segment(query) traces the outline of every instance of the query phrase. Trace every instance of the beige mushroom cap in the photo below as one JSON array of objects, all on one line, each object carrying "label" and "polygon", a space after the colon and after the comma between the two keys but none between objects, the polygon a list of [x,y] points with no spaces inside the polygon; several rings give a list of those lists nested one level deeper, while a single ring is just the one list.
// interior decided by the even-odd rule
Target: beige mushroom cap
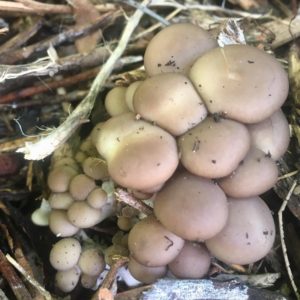
[{"label": "beige mushroom cap", "polygon": [[58,271],[55,276],[55,283],[56,285],[62,292],[67,293],[71,292],[76,286],[79,280],[80,276],[80,269],[76,266],[74,266],[74,267],[68,270],[62,271]]},{"label": "beige mushroom cap", "polygon": [[50,262],[53,267],[54,268],[61,271],[70,269],[74,267],[77,263],[81,252],[81,246],[78,240],[77,240],[73,238],[64,238],[59,241],[53,245],[53,247],[50,252]]},{"label": "beige mushroom cap", "polygon": [[269,117],[283,105],[288,93],[288,78],[286,73],[278,61],[270,55],[254,47],[243,45],[229,45],[222,48],[216,48],[208,52],[197,60],[192,67],[189,75],[197,90],[198,90],[210,113],[223,113],[229,118],[245,123],[257,123]]},{"label": "beige mushroom cap", "polygon": [[255,196],[261,194],[265,192],[274,186],[277,181],[278,177],[278,170],[275,162],[268,156],[260,150],[255,148],[251,148],[247,155],[240,163],[237,169],[230,175],[222,179],[218,180],[219,185],[228,196],[238,198],[248,197]]},{"label": "beige mushroom cap", "polygon": [[201,278],[205,276],[208,272],[211,262],[211,258],[209,253],[206,247],[202,244],[191,242],[186,242],[183,248],[176,258],[172,262],[167,265],[172,274],[179,278]]},{"label": "beige mushroom cap", "polygon": [[81,252],[81,254],[78,263],[78,265],[83,273],[91,276],[95,276],[98,275],[104,270],[105,266],[104,256],[100,249],[96,248],[88,248]]},{"label": "beige mushroom cap", "polygon": [[52,209],[60,209],[65,210],[69,208],[70,206],[74,201],[73,197],[67,192],[63,192],[65,193],[51,193],[48,200],[50,205]]},{"label": "beige mushroom cap", "polygon": [[70,207],[67,212],[68,218],[72,224],[80,228],[88,228],[94,226],[100,222],[107,217],[107,214],[103,214],[102,211],[97,209],[93,208],[84,201],[75,201]]},{"label": "beige mushroom cap", "polygon": [[109,119],[103,126],[98,135],[96,146],[100,154],[107,160],[109,173],[113,180],[122,186],[133,189],[142,190],[150,189],[161,184],[171,177],[178,164],[178,154],[176,142],[173,136],[162,129],[158,127],[141,120],[137,120],[132,112]]},{"label": "beige mushroom cap", "polygon": [[48,186],[52,192],[67,192],[69,187],[69,185],[73,177],[77,176],[77,171],[72,168],[73,167],[65,166],[60,166],[56,168],[55,168],[49,172],[47,180]]},{"label": "beige mushroom cap", "polygon": [[95,180],[84,174],[79,174],[73,178],[70,183],[69,191],[73,198],[76,200],[82,201],[86,199],[90,192],[95,188],[96,188],[96,185]]},{"label": "beige mushroom cap", "polygon": [[52,232],[57,236],[62,237],[67,237],[71,236],[75,234],[79,231],[79,228],[73,225],[69,220],[67,216],[67,212],[64,210],[52,210],[49,216],[49,227]]},{"label": "beige mushroom cap", "polygon": [[202,122],[187,132],[178,139],[178,143],[181,156],[180,160],[186,169],[192,173],[201,176],[209,178],[216,178],[229,175],[238,165],[247,153],[250,147],[250,136],[246,126],[235,121],[220,118],[216,120],[212,117],[208,117]]},{"label": "beige mushroom cap", "polygon": [[219,186],[210,180],[193,175],[186,172],[182,172],[172,177],[157,194],[154,203],[154,212],[159,221],[169,230],[184,239],[192,241],[202,241],[212,237],[222,230],[226,223],[228,215],[228,206],[226,196]]},{"label": "beige mushroom cap", "polygon": [[104,180],[108,178],[109,178],[108,167],[107,169],[107,164],[103,159],[96,157],[87,157],[83,162],[82,167],[85,174],[90,177],[96,180]]},{"label": "beige mushroom cap", "polygon": [[241,265],[253,263],[263,258],[271,250],[275,237],[275,224],[271,212],[263,200],[258,197],[250,197],[252,198],[234,199],[229,199],[229,217],[226,225],[221,232],[214,237],[206,241],[206,245],[213,256],[222,261],[228,264],[241,264]]},{"label": "beige mushroom cap", "polygon": [[174,24],[165,28],[155,35],[147,46],[144,57],[144,65],[147,73],[151,76],[162,73],[175,72],[187,73],[193,63],[200,55],[213,48],[217,47],[217,42],[212,38],[208,32],[197,26],[187,23],[182,23],[180,24]]},{"label": "beige mushroom cap", "polygon": [[125,87],[115,87],[109,91],[105,98],[105,107],[107,111],[110,116],[116,116],[130,111],[126,103],[125,96],[127,88]]},{"label": "beige mushroom cap", "polygon": [[91,207],[96,209],[100,209],[107,204],[108,200],[108,197],[106,192],[101,188],[97,187],[91,192],[90,193],[87,198],[87,202]]},{"label": "beige mushroom cap", "polygon": [[207,113],[206,107],[190,81],[185,75],[177,73],[168,73],[164,74],[161,74],[148,78],[140,84],[135,93],[133,101],[134,111],[142,116],[146,120],[153,122],[173,135],[177,136],[182,134],[196,125],[206,117]]},{"label": "beige mushroom cap", "polygon": [[134,95],[137,89],[143,81],[136,81],[132,83],[128,86],[128,87],[125,94],[126,103],[130,111],[133,112],[135,111],[133,105],[133,101]]},{"label": "beige mushroom cap", "polygon": [[251,141],[252,145],[261,150],[265,153],[270,155],[274,161],[278,159],[284,154],[288,147],[290,139],[290,131],[288,122],[282,110],[278,110],[270,117],[258,123],[248,125],[248,129],[251,137]]},{"label": "beige mushroom cap", "polygon": [[163,266],[167,264],[173,260],[178,254],[184,245],[184,240],[178,236],[168,230],[159,223],[153,215],[151,215],[137,223],[131,230],[129,234],[128,241],[128,246],[131,256],[140,263],[146,266],[154,267]]},{"label": "beige mushroom cap", "polygon": [[150,267],[141,264],[136,260],[132,257],[131,256],[128,264],[128,268],[131,275],[137,280],[146,284],[150,284],[154,282],[159,278],[163,277],[167,272],[167,267],[165,266]]}]

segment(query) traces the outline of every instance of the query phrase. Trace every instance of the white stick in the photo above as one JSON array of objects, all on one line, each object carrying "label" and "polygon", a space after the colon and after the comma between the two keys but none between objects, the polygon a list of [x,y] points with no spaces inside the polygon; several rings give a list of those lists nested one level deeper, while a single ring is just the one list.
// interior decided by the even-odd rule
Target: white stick
[{"label": "white stick", "polygon": [[[89,116],[94,104],[97,95],[114,68],[114,66],[125,50],[133,32],[139,23],[140,20],[144,13],[138,9],[137,9],[134,14],[130,17],[117,46],[94,80],[87,96],[83,100],[62,124],[45,137],[41,137],[40,141],[34,142],[27,142],[23,148],[20,148],[16,151],[24,154],[25,159],[32,160],[40,160],[48,156],[56,150],[60,146],[68,140],[68,139]],[[142,5],[147,5],[151,0],[144,0]]]},{"label": "white stick", "polygon": [[290,266],[289,259],[287,253],[287,248],[285,242],[283,224],[283,220],[282,216],[285,209],[297,184],[298,183],[295,179],[287,195],[282,204],[278,213],[279,227],[280,238],[283,255],[287,271],[292,287],[297,298],[299,300],[300,298],[296,284],[295,284],[293,275]]}]

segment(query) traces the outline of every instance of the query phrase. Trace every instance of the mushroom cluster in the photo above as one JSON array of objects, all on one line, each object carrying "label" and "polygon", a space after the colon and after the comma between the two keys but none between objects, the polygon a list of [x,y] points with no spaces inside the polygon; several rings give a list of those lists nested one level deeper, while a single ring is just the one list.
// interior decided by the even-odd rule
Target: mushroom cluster
[{"label": "mushroom cluster", "polygon": [[[93,226],[116,212],[114,199],[106,187],[107,179],[127,190],[142,201],[151,198],[154,214],[141,218],[137,211],[127,206],[117,213],[119,229],[130,233],[115,238],[115,243],[104,251],[107,263],[115,253],[130,256],[128,268],[133,278],[148,284],[165,275],[167,271],[179,278],[201,278],[208,273],[212,256],[227,264],[250,264],[262,259],[272,248],[275,237],[275,225],[270,209],[259,196],[274,186],[278,176],[276,161],[285,153],[289,143],[289,125],[281,109],[288,93],[288,80],[287,75],[277,60],[269,54],[248,45],[229,45],[219,48],[216,41],[209,33],[195,25],[182,23],[169,26],[160,32],[150,41],[144,56],[144,65],[148,77],[143,81],[132,82],[128,87],[115,87],[105,97],[105,106],[110,117],[107,121],[97,124],[89,136],[81,145],[74,158],[64,157],[55,161],[48,177],[48,185],[51,191],[49,202],[52,209],[49,220],[50,229],[58,236],[67,237],[54,245],[50,255],[51,264],[56,269],[58,286],[65,291],[71,290],[69,283],[77,283],[82,272],[82,286],[91,286],[102,268],[89,261],[83,266],[84,258],[100,257],[97,249],[82,250],[77,240],[70,237],[81,229]],[[67,245],[69,242],[75,245],[71,256]],[[62,253],[65,258],[58,259],[56,253]]]},{"label": "mushroom cluster", "polygon": [[154,214],[146,217],[133,226],[129,233],[128,242],[130,257],[129,270],[136,279],[146,283],[152,282],[166,273],[167,267],[174,276],[181,278],[199,278],[208,273],[211,255],[228,264],[249,264],[261,259],[271,250],[275,236],[275,226],[271,211],[259,196],[274,186],[278,176],[276,161],[283,155],[289,144],[289,126],[281,108],[288,95],[288,77],[281,65],[274,57],[252,46],[237,44],[220,47],[208,32],[192,24],[175,24],[164,29],[151,40],[145,52],[144,65],[148,77],[143,81],[134,82],[127,87],[116,87],[107,94],[105,105],[110,116],[107,121],[96,126],[92,134],[92,141],[99,154],[107,163],[109,175],[115,183],[143,199],[143,195],[153,195]]}]

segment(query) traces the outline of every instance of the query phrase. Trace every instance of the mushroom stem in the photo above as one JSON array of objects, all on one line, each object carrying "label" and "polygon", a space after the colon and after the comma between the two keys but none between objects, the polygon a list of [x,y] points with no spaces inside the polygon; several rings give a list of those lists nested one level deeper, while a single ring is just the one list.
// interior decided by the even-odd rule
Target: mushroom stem
[{"label": "mushroom stem", "polygon": [[143,213],[148,216],[149,215],[153,214],[153,212],[152,208],[140,200],[136,199],[133,195],[127,192],[120,188],[117,188],[115,194],[118,201],[125,203]]}]

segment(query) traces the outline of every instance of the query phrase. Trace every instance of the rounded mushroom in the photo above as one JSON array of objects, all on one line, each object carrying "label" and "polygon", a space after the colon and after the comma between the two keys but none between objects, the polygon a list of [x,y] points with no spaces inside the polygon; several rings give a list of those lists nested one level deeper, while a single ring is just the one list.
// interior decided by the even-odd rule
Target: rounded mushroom
[{"label": "rounded mushroom", "polygon": [[183,247],[184,243],[183,239],[163,227],[163,226],[153,215],[147,217],[134,225],[129,234],[128,241],[128,246],[131,256],[140,263],[146,266],[153,267],[163,266],[167,264],[173,260],[178,254]]},{"label": "rounded mushroom", "polygon": [[85,174],[91,178],[93,178],[95,180],[104,180],[108,178],[109,178],[108,167],[107,169],[107,164],[103,159],[96,157],[87,157],[83,162],[82,167]]},{"label": "rounded mushroom", "polygon": [[275,237],[275,224],[271,212],[263,200],[258,197],[250,197],[252,198],[229,199],[229,217],[226,225],[221,232],[212,238],[206,241],[206,245],[211,254],[220,260],[228,264],[241,264],[241,265],[253,263],[263,258],[271,250]]},{"label": "rounded mushroom", "polygon": [[235,44],[213,49],[205,54],[196,61],[192,67],[189,74],[191,79],[206,105],[209,112],[225,114],[229,118],[245,123],[257,123],[271,116],[274,112],[278,110],[285,101],[288,94],[288,76],[278,61],[270,55],[252,46]]},{"label": "rounded mushroom", "polygon": [[158,220],[169,230],[184,239],[192,241],[202,241],[212,237],[222,230],[226,223],[228,215],[228,206],[226,196],[219,186],[210,180],[193,175],[186,172],[182,172],[172,177],[157,194],[154,203],[154,213]]},{"label": "rounded mushroom", "polygon": [[133,105],[133,98],[135,93],[137,89],[143,81],[136,81],[132,83],[131,83],[128,87],[126,91],[125,96],[126,103],[130,111],[133,112],[135,111]]},{"label": "rounded mushroom", "polygon": [[80,276],[80,269],[76,266],[74,266],[74,267],[68,270],[62,271],[58,271],[55,276],[55,283],[56,285],[62,292],[67,293],[71,292],[76,286],[79,280]]},{"label": "rounded mushroom", "polygon": [[95,276],[100,274],[104,269],[105,268],[105,264],[104,257],[100,249],[96,248],[89,248],[84,250],[83,250],[80,256],[78,263],[78,265],[83,273],[91,276]]},{"label": "rounded mushroom", "polygon": [[53,245],[53,247],[50,252],[50,262],[53,267],[57,270],[62,271],[67,270],[72,268],[77,264],[81,251],[81,246],[78,240],[77,240],[73,238],[64,238],[59,241]]},{"label": "rounded mushroom", "polygon": [[83,201],[77,202],[76,200],[70,207],[67,212],[68,218],[72,224],[80,228],[88,228],[94,226],[103,220],[107,217],[107,215],[102,213],[102,211],[94,208],[90,206],[85,202],[87,201]]},{"label": "rounded mushroom", "polygon": [[95,288],[97,283],[98,277],[99,276],[91,276],[86,274],[82,274],[81,277],[81,284],[84,288],[89,289],[94,289],[94,286]]},{"label": "rounded mushroom", "polygon": [[84,174],[79,174],[73,178],[70,183],[69,190],[70,193],[74,199],[75,200],[81,201],[85,200],[91,191],[95,188],[96,188],[96,185],[95,180]]},{"label": "rounded mushroom", "polygon": [[65,210],[52,210],[49,216],[49,227],[50,229],[56,236],[61,237],[67,237],[71,236],[75,234],[79,231],[79,228],[73,225],[69,220],[67,216],[67,214]]},{"label": "rounded mushroom", "polygon": [[180,159],[185,168],[190,172],[199,176],[210,178],[215,178],[227,176],[235,169],[247,153],[250,147],[250,136],[246,126],[235,121],[219,118],[209,117],[192,129],[187,132],[178,139],[179,150],[181,155]]},{"label": "rounded mushroom", "polygon": [[277,160],[284,154],[288,147],[290,139],[290,131],[288,122],[282,110],[278,110],[270,117],[258,123],[248,125],[248,129],[251,137],[251,141],[252,145],[261,150],[272,157],[272,159]]},{"label": "rounded mushroom", "polygon": [[67,210],[74,201],[73,197],[67,192],[63,192],[65,193],[51,193],[48,200],[50,205],[52,209],[58,209]]},{"label": "rounded mushroom", "polygon": [[206,117],[207,113],[206,107],[190,81],[185,75],[177,73],[167,73],[165,74],[160,74],[149,78],[142,82],[137,89],[134,95],[133,100],[134,111],[142,116],[146,120],[153,122],[173,135],[177,136],[182,134],[202,121]]},{"label": "rounded mushroom", "polygon": [[261,194],[265,192],[274,186],[277,181],[278,177],[278,170],[276,164],[270,157],[260,150],[255,148],[251,148],[247,155],[240,163],[237,169],[230,175],[224,178],[219,179],[218,182],[220,186],[227,195],[231,197],[239,198],[255,196]]},{"label": "rounded mushroom", "polygon": [[177,166],[178,162],[178,155],[176,142],[173,136],[162,129],[158,127],[141,120],[137,120],[132,112],[109,119],[103,126],[98,136],[98,138],[96,146],[100,154],[107,160],[109,173],[113,180],[122,186],[133,189],[142,190],[150,189],[164,182],[171,177]]},{"label": "rounded mushroom", "polygon": [[195,25],[187,23],[180,23],[171,25],[165,28],[155,35],[147,46],[144,57],[144,65],[147,73],[151,76],[162,73],[173,72],[187,73],[196,59],[210,49],[217,47],[217,43],[215,39],[212,38],[208,32]]},{"label": "rounded mushroom", "polygon": [[130,111],[126,103],[125,96],[127,88],[118,86],[114,88],[109,91],[105,98],[105,106],[106,110],[110,116],[116,116]]},{"label": "rounded mushroom", "polygon": [[76,170],[74,170],[74,168],[67,166],[62,166],[55,168],[49,172],[47,181],[48,185],[48,186],[52,192],[57,192],[55,193],[62,192],[67,192],[69,188],[70,183],[73,177],[74,177],[78,174]]},{"label": "rounded mushroom", "polygon": [[186,242],[183,248],[176,258],[172,262],[167,265],[172,274],[179,278],[201,278],[207,275],[211,262],[211,258],[209,253],[206,247],[202,244],[191,242]]},{"label": "rounded mushroom", "polygon": [[96,209],[100,209],[105,205],[107,204],[108,199],[107,194],[103,189],[98,187],[99,188],[95,188],[92,192],[91,191],[87,198],[87,202],[91,207]]},{"label": "rounded mushroom", "polygon": [[154,282],[159,278],[163,277],[167,272],[167,267],[165,266],[150,267],[141,264],[132,257],[131,256],[128,264],[128,268],[131,275],[137,280],[145,284],[150,284]]}]

